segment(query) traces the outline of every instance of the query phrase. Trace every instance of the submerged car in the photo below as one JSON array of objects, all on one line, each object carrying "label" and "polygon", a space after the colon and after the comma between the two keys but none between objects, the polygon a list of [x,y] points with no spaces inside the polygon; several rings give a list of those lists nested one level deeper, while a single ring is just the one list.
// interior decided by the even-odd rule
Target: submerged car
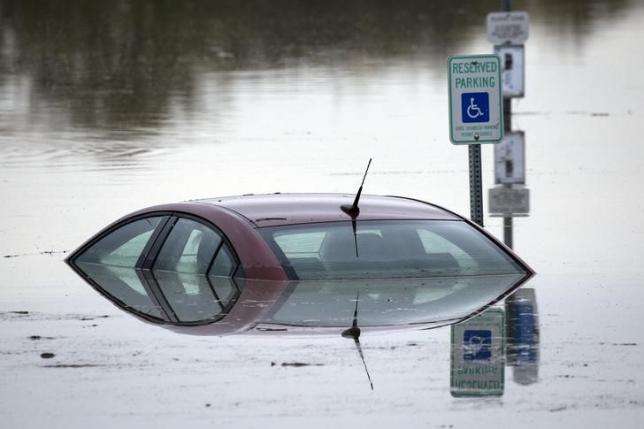
[{"label": "submerged car", "polygon": [[324,331],[345,328],[352,323],[360,305],[360,322],[363,327],[384,329],[403,326],[430,327],[460,321],[473,315],[506,296],[527,280],[534,273],[519,257],[481,228],[451,211],[426,202],[403,197],[363,195],[358,208],[355,196],[342,194],[278,194],[215,198],[149,207],[126,216],[101,231],[69,256],[66,262],[94,288],[119,307],[147,321],[195,334],[216,334],[242,332],[299,332],[313,328]]}]

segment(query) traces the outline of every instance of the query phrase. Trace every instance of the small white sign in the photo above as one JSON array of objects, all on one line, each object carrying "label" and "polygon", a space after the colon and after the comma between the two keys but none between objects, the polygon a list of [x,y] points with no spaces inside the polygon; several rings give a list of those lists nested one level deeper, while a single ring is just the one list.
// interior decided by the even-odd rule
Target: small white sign
[{"label": "small white sign", "polygon": [[450,139],[453,144],[466,144],[497,143],[504,136],[500,62],[498,55],[474,55],[472,56],[456,56],[448,58]]},{"label": "small white sign", "polygon": [[495,184],[525,184],[525,137],[523,131],[515,131],[506,134],[502,141],[494,147]]},{"label": "small white sign", "polygon": [[495,47],[495,52],[500,58],[502,72],[503,92],[504,98],[523,97],[525,93],[524,89],[525,75],[524,61],[525,55],[524,45],[501,45]]},{"label": "small white sign", "polygon": [[504,311],[500,308],[490,308],[476,317],[451,327],[451,362],[450,393],[455,397],[488,396],[501,396],[504,392],[504,340],[505,334]]},{"label": "small white sign", "polygon": [[487,38],[494,45],[507,43],[516,44],[522,44],[528,39],[529,31],[529,16],[527,12],[521,11],[515,11],[511,12],[495,12],[487,14]]},{"label": "small white sign", "polygon": [[529,189],[525,188],[518,188],[512,187],[501,186],[489,189],[489,214],[493,217],[508,217],[527,216],[530,210],[529,203]]}]

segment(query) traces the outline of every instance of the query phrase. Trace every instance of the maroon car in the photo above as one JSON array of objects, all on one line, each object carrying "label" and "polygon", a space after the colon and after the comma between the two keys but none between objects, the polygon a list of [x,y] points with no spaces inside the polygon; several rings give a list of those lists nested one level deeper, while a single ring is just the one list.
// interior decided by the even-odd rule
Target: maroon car
[{"label": "maroon car", "polygon": [[482,229],[458,215],[438,206],[409,198],[363,195],[358,208],[351,206],[354,196],[339,194],[268,194],[216,198],[150,207],[126,216],[107,227],[70,255],[67,261],[89,284],[119,307],[147,321],[195,334],[218,334],[240,332],[288,332],[340,330],[352,325],[359,307],[360,327],[384,329],[405,326],[428,327],[457,322],[473,315],[512,292],[532,275],[533,271],[510,250]]}]

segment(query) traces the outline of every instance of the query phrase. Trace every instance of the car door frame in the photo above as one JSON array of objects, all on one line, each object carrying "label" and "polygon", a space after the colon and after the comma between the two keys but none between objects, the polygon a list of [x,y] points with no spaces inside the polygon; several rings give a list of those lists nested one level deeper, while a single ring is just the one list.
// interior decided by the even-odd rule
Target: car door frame
[{"label": "car door frame", "polygon": [[[150,239],[149,248],[144,249],[137,264],[137,268],[145,277],[169,320],[167,323],[183,326],[205,325],[222,319],[235,304],[239,297],[241,290],[234,278],[242,269],[240,260],[232,244],[223,231],[211,222],[198,216],[180,212],[170,212],[170,216],[166,223],[162,226],[157,236]],[[165,243],[176,224],[181,219],[187,219],[201,224],[211,229],[220,236],[221,240],[209,263],[204,276],[214,297],[221,303],[217,292],[208,274],[221,250],[226,245],[235,263],[235,268],[229,276],[236,293],[227,305],[221,305],[222,311],[217,317],[203,321],[187,322],[179,321],[172,307],[166,298],[154,274],[154,265]]]}]

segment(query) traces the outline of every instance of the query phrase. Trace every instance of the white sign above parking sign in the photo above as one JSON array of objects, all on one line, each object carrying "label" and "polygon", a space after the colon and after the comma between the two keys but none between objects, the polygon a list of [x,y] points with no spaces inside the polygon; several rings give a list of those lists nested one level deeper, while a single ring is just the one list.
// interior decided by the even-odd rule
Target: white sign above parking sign
[{"label": "white sign above parking sign", "polygon": [[522,44],[528,39],[529,27],[529,17],[528,12],[518,11],[512,12],[495,12],[487,14],[487,38],[492,44],[497,45],[506,43],[517,44]]},{"label": "white sign above parking sign", "polygon": [[500,58],[496,55],[474,55],[472,56],[453,56],[448,59],[450,123],[450,139],[453,144],[465,144],[496,143],[503,138],[503,118]]}]

